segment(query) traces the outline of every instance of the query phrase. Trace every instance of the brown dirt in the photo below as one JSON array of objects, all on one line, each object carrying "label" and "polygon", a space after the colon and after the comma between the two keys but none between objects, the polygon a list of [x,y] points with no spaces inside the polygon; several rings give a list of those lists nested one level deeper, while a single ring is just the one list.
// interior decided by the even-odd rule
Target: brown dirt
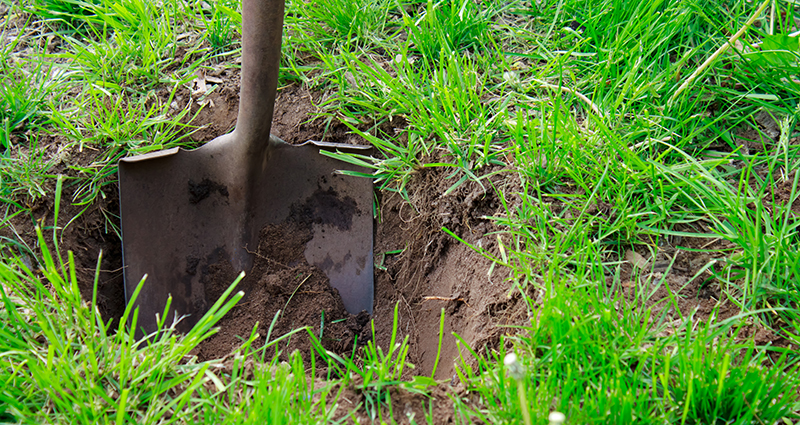
[{"label": "brown dirt", "polygon": [[320,92],[313,92],[304,87],[296,85],[290,85],[279,88],[276,98],[276,103],[271,132],[278,137],[292,144],[299,144],[311,140],[348,144],[367,144],[364,140],[352,134],[350,130],[336,119],[320,115],[324,112],[318,105],[322,103],[323,99],[326,95]]},{"label": "brown dirt", "polygon": [[[443,196],[453,183],[449,170],[428,168],[417,171],[408,185],[408,200],[392,192],[377,193],[380,210],[375,229],[375,290],[374,319],[377,344],[384,347],[389,343],[396,304],[400,337],[410,335],[409,361],[416,367],[406,375],[431,375],[437,354],[441,356],[435,378],[455,383],[454,367],[461,355],[472,362],[454,334],[479,353],[498,348],[503,335],[517,333],[516,327],[529,323],[530,311],[518,292],[509,293],[509,270],[491,267],[490,261],[442,231],[444,226],[468,243],[498,255],[498,228],[486,217],[505,213],[493,187],[511,195],[520,190],[516,175],[497,169],[480,183],[469,181]],[[196,355],[205,359],[226,356],[250,335],[257,321],[260,339],[253,347],[262,345],[276,312],[282,311],[271,332],[272,339],[305,325],[317,336],[321,335],[325,349],[349,354],[356,337],[360,345],[372,338],[368,315],[349,315],[322,272],[306,263],[301,251],[310,234],[303,220],[295,217],[280,225],[263,229],[254,267],[237,288],[246,292],[243,299],[220,323],[220,332],[198,348]],[[648,265],[636,265],[639,257],[621,258],[620,289],[629,301],[646,290],[656,290],[647,302],[656,303],[669,295],[665,287],[653,286],[662,278],[671,291],[678,291],[678,307],[684,315],[694,311],[698,320],[706,320],[716,308],[723,319],[739,312],[732,305],[718,302],[724,297],[708,272],[696,274],[715,254],[687,251],[679,248],[728,249],[723,241],[667,239],[655,248],[643,244],[632,248]],[[112,229],[118,225],[116,187],[112,185],[89,208],[62,201],[59,223],[64,229],[60,239],[61,249],[75,252],[79,283],[83,296],[90,300],[98,254],[103,252],[98,285],[99,309],[106,320],[120,318],[124,307],[120,240]],[[354,144],[364,144],[339,124],[329,126],[317,107],[324,95],[292,84],[279,90],[272,132],[291,143],[302,143],[309,139]],[[199,95],[184,87],[175,99],[181,109],[190,103],[197,122],[206,125],[191,137],[200,144],[230,130],[235,123],[238,100],[238,75],[236,70],[223,69],[215,76],[223,80],[214,90]],[[0,236],[26,242],[35,252],[34,223],[53,224],[54,199],[46,198],[32,202],[30,215],[12,217],[0,230]],[[424,418],[421,407],[434,402],[436,423],[452,421],[452,405],[442,393],[430,399],[396,389],[392,396],[395,419],[403,424],[410,413]],[[210,303],[221,294],[239,273],[227,264],[213,265],[206,291]],[[310,338],[301,331],[279,345],[285,355],[297,349],[309,356]],[[57,170],[69,174],[66,163],[91,164],[95,152],[70,152]],[[777,184],[770,195],[785,202],[792,184]],[[781,339],[760,329],[744,332],[765,343]],[[363,401],[363,395],[351,388],[347,399],[355,405]],[[599,203],[589,214],[609,214],[610,204]],[[443,346],[439,352],[440,320],[444,310]],[[68,184],[62,199],[70,200],[75,188]],[[565,208],[556,197],[552,208]],[[671,270],[665,267],[674,256],[675,262]],[[198,102],[210,99],[201,110]],[[676,311],[665,312],[672,319]],[[663,303],[663,309],[675,309]]]},{"label": "brown dirt", "polygon": [[[695,320],[706,321],[713,313],[720,319],[727,319],[740,311],[727,301],[710,270],[700,271],[709,263],[720,259],[725,255],[723,250],[732,248],[728,242],[714,239],[688,238],[673,237],[661,242],[653,254],[650,247],[640,246],[627,249],[619,273],[619,288],[629,301],[642,300],[647,307],[653,307],[653,312],[656,317],[663,313],[668,321],[676,321],[694,314]],[[701,252],[687,251],[681,248],[706,249],[719,252]],[[667,301],[671,294],[676,295],[677,305]],[[606,283],[613,286],[615,277],[609,276]]]},{"label": "brown dirt", "polygon": [[[271,341],[300,327],[307,327],[319,338],[326,350],[338,353],[349,353],[357,339],[359,346],[370,339],[369,316],[365,311],[356,316],[348,314],[337,291],[333,289],[323,271],[307,263],[304,256],[305,244],[312,239],[311,222],[303,219],[299,214],[294,214],[280,225],[270,225],[262,229],[253,268],[236,288],[245,292],[244,298],[219,322],[219,332],[200,345],[197,353],[200,359],[205,360],[225,357],[241,345],[255,327],[260,336],[252,347],[257,348],[263,347],[269,332]],[[211,266],[206,273],[206,299],[212,302],[220,297],[239,273],[225,261]],[[287,355],[298,349],[307,357],[312,351],[311,340],[307,332],[300,332],[278,346]],[[277,314],[277,318],[270,332],[270,327]]]},{"label": "brown dirt", "polygon": [[[376,294],[375,313],[376,327],[382,331],[376,336],[380,345],[389,341],[395,303],[399,303],[399,328],[402,333],[411,335],[410,361],[416,366],[414,375],[430,375],[437,357],[441,313],[444,308],[444,329],[440,363],[435,375],[436,379],[454,379],[454,363],[459,357],[459,349],[453,332],[478,351],[497,347],[501,335],[511,330],[500,327],[507,324],[524,325],[527,319],[525,309],[517,296],[508,297],[507,270],[495,270],[490,276],[491,262],[443,232],[441,227],[446,227],[470,244],[482,247],[497,255],[497,237],[489,234],[497,229],[484,216],[499,214],[501,206],[488,181],[481,184],[467,182],[447,196],[441,196],[454,182],[445,178],[449,174],[444,170],[426,169],[418,173],[409,185],[413,191],[409,194],[410,204],[398,196],[389,196],[382,200],[382,219],[377,228],[375,258],[380,267],[376,271]],[[496,175],[491,182],[500,187],[509,184],[506,176]],[[385,254],[401,250],[400,254]]]},{"label": "brown dirt", "polygon": [[[705,323],[710,320],[721,321],[740,314],[742,310],[731,302],[713,273],[721,271],[727,255],[736,250],[735,244],[720,238],[692,238],[676,236],[667,236],[656,245],[639,245],[628,248],[622,257],[618,276],[607,275],[607,285],[616,287],[628,301],[652,309],[654,321],[662,318],[665,326],[661,334],[669,334],[677,330],[688,317],[695,323]],[[753,321],[753,325],[744,326],[738,335],[739,339],[752,339],[758,345],[769,345],[786,348],[790,342],[772,329],[764,327],[759,321]],[[713,230],[701,222],[690,225],[678,226],[675,230],[693,233],[713,234]],[[786,202],[791,188],[790,184],[776,184],[772,189],[776,198]]]},{"label": "brown dirt", "polygon": [[[58,224],[62,230],[58,236],[58,243],[65,261],[67,251],[73,251],[78,285],[84,299],[91,300],[98,261],[101,257],[98,278],[98,308],[105,321],[112,320],[114,328],[125,307],[125,297],[123,287],[121,242],[112,227],[119,225],[118,218],[119,205],[115,184],[106,191],[107,197],[99,197],[95,203],[89,206],[73,205],[69,202],[75,190],[70,181],[66,180],[59,213]],[[44,238],[50,251],[55,253],[51,231],[54,220],[55,202],[54,198],[49,197],[31,201],[29,214],[20,214],[11,218],[0,227],[0,236],[9,240],[19,241],[38,258],[41,254],[41,247],[36,238],[35,227],[37,225],[44,229]],[[54,184],[50,186],[50,194],[55,192]]]},{"label": "brown dirt", "polygon": [[[175,110],[188,106],[191,112],[184,120],[197,127],[190,138],[197,143],[202,143],[232,131],[235,126],[238,110],[238,93],[240,81],[240,69],[225,67],[221,65],[196,75],[192,88],[183,87],[176,93],[173,105]],[[310,91],[306,87],[291,84],[279,88],[276,97],[271,133],[291,144],[300,144],[310,140],[349,144],[365,144],[363,140],[353,135],[348,128],[337,120],[324,115],[322,109],[318,106],[328,94],[317,91]],[[159,95],[165,101],[171,93],[165,88]]]},{"label": "brown dirt", "polygon": [[[722,240],[692,238],[681,242],[681,247],[666,243],[658,247],[655,256],[647,253],[649,248],[642,246],[628,250],[620,268],[618,289],[627,301],[652,309],[654,322],[660,321],[664,326],[660,334],[664,336],[674,333],[683,326],[684,321],[690,318],[694,324],[702,324],[710,321],[723,321],[741,313],[741,309],[731,302],[723,292],[718,281],[709,270],[701,271],[708,263],[721,261],[726,251],[731,249],[731,243]],[[789,340],[757,321],[752,324],[744,326],[736,337],[741,340],[752,340],[759,346],[789,347]],[[711,252],[697,252],[684,250],[680,248],[709,250]],[[607,284],[611,287],[615,278],[608,275]],[[779,352],[771,352],[770,357],[779,358]],[[715,267],[720,268],[720,262]]]},{"label": "brown dirt", "polygon": [[[338,400],[339,406],[334,419],[338,421],[343,419],[346,424],[367,423],[395,423],[399,424],[426,423],[426,415],[430,415],[434,424],[445,424],[454,423],[454,415],[453,402],[448,396],[447,391],[439,387],[434,387],[429,396],[411,392],[401,387],[395,387],[388,389],[388,395],[391,399],[391,414],[383,410],[379,413],[383,415],[374,418],[370,416],[364,406],[364,397],[357,388],[351,387],[344,388]],[[390,416],[394,422],[389,421]]]},{"label": "brown dirt", "polygon": [[[197,73],[191,88],[183,87],[176,93],[173,105],[174,109],[182,109],[188,106],[191,110],[185,119],[198,128],[191,136],[192,140],[201,144],[231,131],[235,126],[238,111],[240,76],[240,69],[219,65],[213,68]],[[169,92],[165,90],[162,94],[162,98],[168,96]]]}]

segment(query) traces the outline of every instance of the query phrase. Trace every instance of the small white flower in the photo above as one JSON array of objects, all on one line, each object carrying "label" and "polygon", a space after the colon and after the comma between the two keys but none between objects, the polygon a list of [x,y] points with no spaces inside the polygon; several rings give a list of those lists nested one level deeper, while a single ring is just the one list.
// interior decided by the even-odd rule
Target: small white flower
[{"label": "small white flower", "polygon": [[505,366],[510,366],[517,363],[517,358],[516,354],[512,353],[505,355],[504,362]]},{"label": "small white flower", "polygon": [[519,89],[521,85],[521,81],[518,72],[514,71],[505,71],[503,74],[503,80],[514,88]]},{"label": "small white flower", "polygon": [[550,425],[560,425],[564,423],[566,419],[565,415],[560,412],[554,411],[549,414],[548,419],[550,423]]},{"label": "small white flower", "polygon": [[524,370],[521,364],[517,361],[517,357],[514,353],[510,353],[504,357],[504,363],[507,369],[510,376],[515,380],[520,381],[524,376]]}]

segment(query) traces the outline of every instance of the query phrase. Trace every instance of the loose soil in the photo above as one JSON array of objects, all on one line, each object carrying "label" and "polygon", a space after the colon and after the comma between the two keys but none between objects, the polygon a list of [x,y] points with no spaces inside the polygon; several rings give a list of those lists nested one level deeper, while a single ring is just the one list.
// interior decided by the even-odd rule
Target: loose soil
[{"label": "loose soil", "polygon": [[[500,205],[494,193],[478,183],[466,183],[446,197],[440,196],[453,183],[442,170],[427,170],[416,175],[411,183],[411,204],[398,197],[378,194],[382,215],[375,223],[375,300],[373,316],[377,343],[385,347],[390,341],[394,311],[397,304],[400,338],[409,334],[411,347],[408,360],[416,367],[407,375],[430,374],[436,361],[441,310],[445,310],[444,332],[440,363],[436,373],[438,379],[454,378],[453,361],[459,355],[453,331],[474,349],[497,346],[505,324],[523,324],[526,316],[518,297],[508,297],[504,271],[489,273],[491,262],[440,231],[444,225],[470,243],[492,249],[497,238],[488,234],[496,230],[485,217],[499,212]],[[299,220],[264,229],[253,269],[238,287],[247,294],[220,324],[220,332],[200,347],[195,354],[204,359],[226,356],[251,332],[258,321],[262,342],[277,310],[283,311],[271,332],[271,339],[305,325],[318,336],[322,322],[324,347],[335,352],[350,353],[354,339],[361,345],[373,338],[368,316],[347,314],[337,292],[331,288],[323,273],[305,262],[300,254],[305,235]],[[117,185],[109,183],[95,203],[87,207],[70,204],[76,188],[70,179],[66,180],[58,223],[64,228],[59,237],[59,248],[75,252],[79,286],[84,297],[90,300],[98,258],[103,252],[98,282],[98,307],[105,320],[117,320],[125,310],[120,239],[114,229],[119,227]],[[293,144],[311,139],[350,144],[366,143],[337,125],[329,125],[314,104],[325,96],[295,85],[283,87],[277,95],[273,133]],[[183,87],[174,98],[179,105],[189,104],[196,119],[191,123],[203,126],[190,137],[201,144],[232,129],[238,106],[238,73],[226,68],[216,74],[223,82],[203,96]],[[0,236],[25,240],[36,253],[35,224],[53,225],[54,197],[37,199],[31,206],[31,214],[14,216],[0,231]],[[210,303],[239,275],[229,265],[216,264],[206,291]],[[97,152],[72,150],[66,153],[55,171],[72,177],[75,173],[67,164],[91,164]],[[309,353],[308,333],[299,332],[280,348],[287,354],[296,349]],[[505,184],[499,175],[493,183]],[[60,147],[60,141],[53,139],[52,144]]]},{"label": "loose soil", "polygon": [[[297,85],[289,85],[279,88],[276,98],[271,133],[291,144],[300,144],[310,140],[350,144],[365,144],[364,140],[352,134],[348,128],[335,119],[319,116],[323,111],[317,106],[324,101],[324,94],[318,91],[314,92]],[[197,77],[196,81],[205,81],[200,85],[204,90],[190,90],[184,86],[176,95],[174,106],[185,105],[189,107],[191,112],[187,116],[186,121],[191,119],[191,123],[197,127],[190,137],[195,142],[201,144],[232,130],[235,126],[238,111],[239,70],[228,68],[215,68]],[[159,96],[164,100],[169,98],[171,92],[165,88]],[[210,79],[218,83],[208,82],[206,78]]]},{"label": "loose soil", "polygon": [[[395,308],[398,312],[399,337],[410,336],[409,361],[415,366],[406,375],[431,375],[437,356],[441,358],[434,377],[458,385],[453,366],[461,355],[472,362],[454,334],[479,353],[498,348],[505,335],[514,335],[519,327],[530,323],[531,311],[518,291],[510,291],[509,270],[493,267],[490,261],[442,231],[445,227],[469,244],[499,255],[498,241],[512,243],[488,217],[506,213],[493,188],[507,193],[513,209],[520,186],[516,174],[498,168],[484,171],[491,174],[480,183],[470,181],[443,195],[455,182],[444,169],[426,168],[415,173],[408,185],[408,201],[391,192],[377,193],[380,215],[375,222],[375,300],[373,316],[347,314],[339,296],[321,271],[305,262],[302,246],[311,238],[308,223],[296,215],[280,225],[264,227],[255,255],[255,265],[238,287],[246,295],[220,323],[220,331],[195,351],[202,360],[227,356],[256,328],[261,336],[254,347],[264,343],[272,321],[277,316],[270,340],[305,325],[329,351],[350,354],[355,340],[359,346],[374,338],[369,321],[374,319],[376,344],[386,347],[390,342]],[[75,188],[67,182],[58,223],[64,229],[59,236],[60,249],[74,251],[80,289],[86,299],[90,299],[99,256],[98,307],[105,320],[117,320],[124,310],[121,241],[113,229],[119,227],[116,186],[109,184],[101,197],[89,207],[70,204]],[[635,254],[621,255],[620,289],[630,301],[662,277],[671,290],[678,290],[681,314],[695,311],[699,320],[705,320],[718,306],[717,315],[727,317],[739,312],[728,304],[717,305],[723,297],[707,273],[697,273],[713,255],[678,248],[725,248],[724,242],[669,240],[654,250],[641,246],[629,248]],[[316,106],[325,95],[292,85],[281,88],[277,98],[272,132],[290,143],[301,143],[309,139],[351,144],[366,143],[337,125],[328,125]],[[229,131],[235,123],[238,100],[238,74],[226,68],[215,76],[223,81],[214,89],[198,95],[185,87],[176,97],[181,105],[190,104],[196,117],[193,122],[204,127],[190,136],[199,144]],[[12,216],[0,230],[0,236],[24,242],[35,252],[34,224],[53,225],[55,205],[53,196],[36,200],[30,207],[30,215]],[[240,272],[223,263],[213,266],[205,292],[210,303],[218,297]],[[297,349],[306,357],[311,355],[309,332],[299,332],[277,346],[287,355]],[[58,153],[65,157],[55,171],[75,175],[65,164],[91,163],[93,151]],[[422,400],[412,394],[395,394],[401,411],[421,415]],[[435,396],[437,424],[453,418],[446,395]],[[780,343],[780,337],[755,328],[756,341]],[[600,202],[589,214],[614,214],[609,204]],[[785,184],[774,187],[774,198],[781,199],[792,188]],[[663,286],[647,301],[654,303],[668,295]],[[552,208],[570,208],[553,197]],[[614,270],[609,270],[607,285],[614,285]],[[359,395],[353,391],[350,402],[357,406]],[[664,266],[677,257],[671,269]],[[56,138],[51,144],[61,146]]]},{"label": "loose soil", "polygon": [[[218,324],[220,331],[200,346],[197,353],[201,360],[222,358],[233,352],[255,328],[260,335],[252,347],[263,347],[268,333],[273,340],[298,328],[307,327],[319,338],[326,350],[338,353],[350,352],[356,339],[361,346],[371,338],[368,331],[369,315],[365,312],[355,316],[347,313],[338,292],[330,286],[329,281],[322,270],[308,264],[304,256],[305,244],[312,239],[311,222],[295,214],[279,225],[267,225],[261,232],[254,266],[236,288],[246,293],[244,297]],[[206,284],[206,299],[212,301],[218,299],[241,271],[234,270],[228,262],[221,262],[210,267]],[[311,340],[307,332],[299,332],[279,347],[287,354],[299,349],[307,357],[312,351]]]}]

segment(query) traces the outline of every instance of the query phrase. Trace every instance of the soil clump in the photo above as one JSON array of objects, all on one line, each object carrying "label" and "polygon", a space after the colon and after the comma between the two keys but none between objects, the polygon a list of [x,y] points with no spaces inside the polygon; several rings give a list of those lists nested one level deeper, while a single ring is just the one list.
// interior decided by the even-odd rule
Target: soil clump
[{"label": "soil clump", "polygon": [[[328,279],[322,270],[308,263],[304,255],[305,245],[312,237],[310,221],[304,220],[301,214],[295,212],[285,222],[278,225],[267,225],[261,231],[253,268],[242,280],[236,289],[243,291],[245,295],[233,309],[218,323],[219,332],[201,344],[196,352],[201,361],[225,357],[239,347],[255,328],[260,335],[252,347],[260,349],[267,341],[267,334],[272,341],[299,328],[307,327],[308,331],[297,332],[278,346],[285,356],[299,349],[306,359],[313,352],[309,332],[313,333],[327,350],[338,353],[351,352],[354,344],[363,344],[370,339],[371,334],[368,330],[369,316],[366,312],[353,316],[347,312],[337,290],[331,287]],[[206,299],[211,303],[218,299],[234,280],[239,272],[233,269],[227,261],[211,265],[205,272]]]}]

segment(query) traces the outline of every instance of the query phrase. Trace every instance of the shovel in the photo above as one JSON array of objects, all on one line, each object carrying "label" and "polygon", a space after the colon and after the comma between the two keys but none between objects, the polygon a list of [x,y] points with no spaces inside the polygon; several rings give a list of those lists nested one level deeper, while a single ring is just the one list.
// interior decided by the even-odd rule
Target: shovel
[{"label": "shovel", "polygon": [[168,298],[172,298],[168,317],[183,317],[177,329],[188,331],[216,300],[206,298],[207,273],[216,263],[227,262],[237,271],[251,271],[260,230],[266,226],[284,223],[299,205],[313,213],[312,238],[305,246],[305,260],[325,272],[331,284],[339,293],[348,312],[356,314],[364,310],[371,314],[373,301],[373,259],[372,185],[371,180],[337,174],[337,170],[365,171],[320,154],[322,149],[364,153],[363,148],[350,145],[310,142],[300,145],[290,145],[270,135],[278,77],[284,6],[284,0],[244,0],[242,7],[242,61],[239,111],[235,130],[191,151],[175,148],[122,159],[119,164],[119,183],[125,293],[128,302],[141,278],[146,280],[135,302],[139,309],[138,332],[152,333],[157,329],[157,315],[164,314]]}]

